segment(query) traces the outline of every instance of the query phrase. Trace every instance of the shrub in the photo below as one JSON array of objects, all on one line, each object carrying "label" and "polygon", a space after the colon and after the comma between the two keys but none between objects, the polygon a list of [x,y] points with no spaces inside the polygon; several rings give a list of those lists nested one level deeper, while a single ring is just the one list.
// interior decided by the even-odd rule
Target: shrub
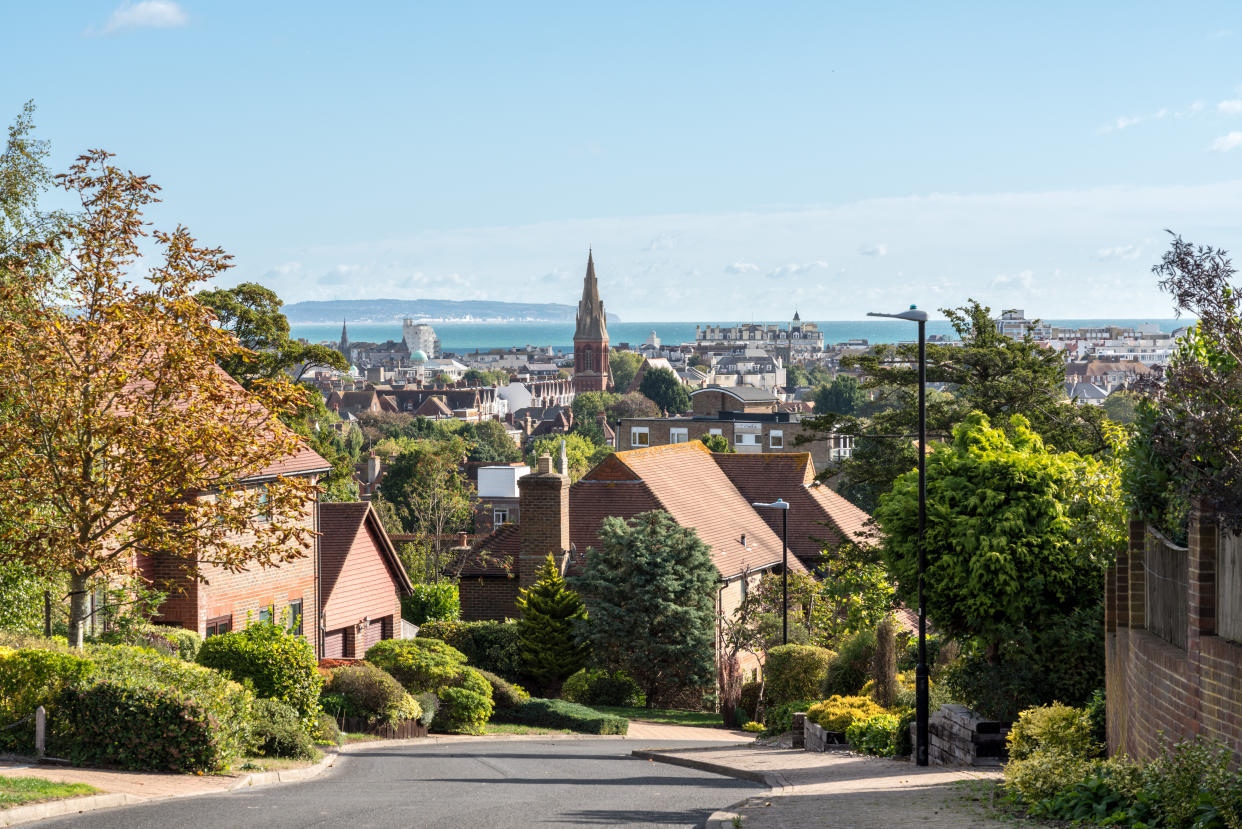
[{"label": "shrub", "polygon": [[460,601],[458,588],[455,584],[441,583],[439,584],[416,584],[411,595],[402,597],[402,618],[416,625],[422,625],[429,620],[457,620],[460,616]]},{"label": "shrub", "polygon": [[481,676],[491,685],[493,702],[497,711],[511,710],[519,707],[531,699],[531,695],[519,685],[510,683],[501,677],[487,670],[476,669]]},{"label": "shrub", "polygon": [[440,704],[438,697],[432,692],[425,692],[415,695],[415,699],[423,711],[418,718],[419,723],[425,727],[430,728],[438,711]]},{"label": "shrub", "polygon": [[[39,705],[49,705],[63,688],[83,684],[94,671],[93,663],[74,654],[46,650],[23,648],[18,651],[0,647],[0,728],[32,715]],[[32,721],[28,726],[0,730],[0,746],[8,750],[26,752],[33,750],[34,725]]]},{"label": "shrub", "polygon": [[876,715],[888,713],[869,697],[857,696],[844,696],[834,695],[828,699],[810,706],[806,713],[809,719],[828,731],[843,732],[856,720],[864,720]]},{"label": "shrub", "polygon": [[550,553],[535,574],[536,581],[519,592],[516,603],[522,617],[518,623],[524,674],[543,689],[557,690],[564,680],[585,666],[592,649],[580,636],[587,614],[580,595],[569,587]]},{"label": "shrub", "polygon": [[764,669],[766,684],[766,697],[774,704],[816,697],[825,678],[828,668],[835,656],[830,650],[814,646],[790,644],[775,647],[769,650]]},{"label": "shrub", "polygon": [[442,688],[436,692],[442,704],[434,722],[447,731],[466,733],[482,733],[483,727],[494,711],[491,686],[477,670],[464,667],[455,685]]},{"label": "shrub", "polygon": [[561,693],[563,699],[584,705],[627,706],[645,706],[645,698],[635,681],[622,671],[611,673],[602,669],[582,669],[568,678],[562,686]]},{"label": "shrub", "polygon": [[255,702],[254,712],[253,751],[260,756],[302,759],[310,759],[317,756],[313,740],[301,724],[298,713],[289,705],[272,699],[260,699]]},{"label": "shrub", "polygon": [[1009,756],[1011,760],[1023,760],[1038,752],[1051,752],[1066,756],[1085,760],[1098,756],[1104,748],[1092,738],[1092,724],[1085,710],[1057,704],[1028,709],[1021,712],[1008,735]]},{"label": "shrub", "polygon": [[799,712],[806,712],[813,704],[814,700],[796,700],[766,709],[764,713],[765,735],[776,735],[791,731],[793,714]]},{"label": "shrub", "polygon": [[757,681],[743,683],[740,693],[737,707],[744,712],[748,718],[755,717],[759,702],[761,683]]},{"label": "shrub", "polygon": [[828,667],[820,692],[824,697],[836,695],[847,696],[858,694],[870,677],[876,642],[875,629],[864,629],[842,640],[835,656]]},{"label": "shrub", "polygon": [[1034,752],[1020,759],[1011,758],[1004,768],[1004,784],[1006,789],[1016,792],[1024,802],[1032,803],[1049,798],[1079,781],[1085,779],[1093,764],[1090,760],[1051,750]]},{"label": "shrub", "polygon": [[846,738],[852,748],[862,753],[890,757],[896,755],[898,731],[902,724],[903,718],[893,714],[877,714],[862,720],[856,720],[845,729]]},{"label": "shrub", "polygon": [[442,640],[464,654],[469,665],[478,669],[490,671],[512,682],[522,678],[522,664],[519,635],[516,621],[482,621],[466,622],[446,620],[430,620],[419,629],[419,636]]},{"label": "shrub", "polygon": [[413,693],[438,689],[451,683],[458,677],[466,660],[464,654],[440,640],[420,637],[415,639],[397,640],[384,640],[372,646],[366,653],[367,661],[386,671]]},{"label": "shrub", "polygon": [[365,718],[369,726],[392,725],[404,720],[415,719],[421,714],[421,708],[398,681],[381,669],[364,662],[335,668],[325,686],[325,693],[332,695],[332,708],[339,712],[338,716],[352,716]]},{"label": "shrub", "polygon": [[196,632],[184,628],[143,623],[103,634],[99,639],[101,643],[117,645],[129,645],[150,648],[167,655],[173,656],[189,661],[193,661],[202,642],[201,638]]},{"label": "shrub", "polygon": [[258,696],[283,702],[297,711],[303,727],[308,733],[315,728],[319,711],[319,695],[322,685],[313,650],[305,638],[290,633],[278,626],[268,623],[258,623],[243,630],[210,637],[201,646],[197,658],[199,664],[218,670],[237,681],[250,681]]},{"label": "shrub", "polygon": [[765,726],[761,723],[753,721],[748,721],[741,726],[742,730],[753,733],[758,733],[765,730]]},{"label": "shrub", "polygon": [[331,715],[321,711],[318,717],[316,729],[313,735],[314,742],[318,744],[340,746],[343,742],[343,737],[336,719]]},{"label": "shrub", "polygon": [[550,728],[562,728],[582,733],[597,734],[627,734],[628,722],[626,718],[600,712],[585,706],[563,700],[533,698],[519,708],[504,714],[505,721]]}]

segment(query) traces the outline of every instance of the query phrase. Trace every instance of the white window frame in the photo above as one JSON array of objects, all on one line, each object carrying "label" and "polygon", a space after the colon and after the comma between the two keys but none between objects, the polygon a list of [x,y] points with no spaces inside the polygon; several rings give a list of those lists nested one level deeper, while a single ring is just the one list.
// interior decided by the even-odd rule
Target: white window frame
[{"label": "white window frame", "polygon": [[718,428],[710,428],[709,431],[709,435],[723,436],[722,429]]},{"label": "white window frame", "polygon": [[669,431],[669,440],[670,444],[677,444],[689,442],[688,427],[672,427]]},{"label": "white window frame", "polygon": [[650,445],[649,427],[641,426],[631,427],[631,447],[646,447]]},{"label": "white window frame", "polygon": [[769,448],[777,448],[784,449],[783,430],[773,430],[769,432]]},{"label": "white window frame", "polygon": [[759,446],[761,445],[760,436],[752,433],[741,433],[735,435],[735,445]]},{"label": "white window frame", "polygon": [[507,508],[493,508],[493,526],[499,526],[503,524],[508,523],[509,509]]}]

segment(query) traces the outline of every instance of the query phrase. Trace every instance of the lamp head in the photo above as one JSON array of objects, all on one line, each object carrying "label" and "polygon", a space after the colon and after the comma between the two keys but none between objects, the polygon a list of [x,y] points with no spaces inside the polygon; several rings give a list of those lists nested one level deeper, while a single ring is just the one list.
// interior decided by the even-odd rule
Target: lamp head
[{"label": "lamp head", "polygon": [[868,312],[867,316],[890,318],[919,322],[926,322],[929,318],[927,312],[917,309],[916,305],[911,305],[909,309],[896,314],[891,314],[875,312]]}]

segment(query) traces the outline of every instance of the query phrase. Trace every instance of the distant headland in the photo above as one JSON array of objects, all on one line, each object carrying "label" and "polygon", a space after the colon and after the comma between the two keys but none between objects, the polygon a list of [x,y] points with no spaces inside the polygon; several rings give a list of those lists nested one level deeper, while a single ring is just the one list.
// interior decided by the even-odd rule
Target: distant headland
[{"label": "distant headland", "polygon": [[[524,322],[575,322],[577,306],[558,303],[526,303],[474,300],[404,299],[365,299],[359,300],[307,301],[288,304],[281,309],[291,324],[315,324],[332,323],[347,319],[352,323],[399,323],[406,318],[430,322],[496,322],[501,323]],[[608,323],[621,321],[616,315],[608,313]]]}]

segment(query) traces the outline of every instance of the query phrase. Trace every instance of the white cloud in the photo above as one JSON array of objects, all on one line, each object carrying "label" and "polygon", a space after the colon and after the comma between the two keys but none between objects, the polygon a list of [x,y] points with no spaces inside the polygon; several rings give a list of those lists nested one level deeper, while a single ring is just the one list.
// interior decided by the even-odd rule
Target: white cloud
[{"label": "white cloud", "polygon": [[1242,147],[1242,131],[1232,131],[1214,140],[1210,146],[1211,151],[1226,152],[1237,148]]},{"label": "white cloud", "polygon": [[1123,245],[1107,248],[1102,248],[1096,251],[1096,258],[1101,261],[1116,260],[1133,260],[1138,258],[1141,254],[1143,249],[1142,245]]},{"label": "white cloud", "polygon": [[136,28],[175,28],[188,25],[189,17],[179,4],[170,0],[140,0],[140,2],[125,2],[113,12],[98,34],[107,35]]},{"label": "white cloud", "polygon": [[1230,115],[1235,115],[1242,114],[1242,99],[1221,100],[1217,105],[1217,109],[1221,114]]},{"label": "white cloud", "polygon": [[737,274],[755,273],[761,270],[759,266],[755,264],[747,262],[735,262],[725,267],[725,269],[728,273]]},{"label": "white cloud", "polygon": [[858,253],[863,256],[880,257],[887,255],[887,244],[883,243],[874,243],[872,244],[864,244],[858,248]]},{"label": "white cloud", "polygon": [[994,288],[1006,288],[1015,287],[1020,289],[1025,292],[1031,292],[1033,285],[1033,271],[1028,269],[1015,274],[998,274],[992,280],[990,285]]},{"label": "white cloud", "polygon": [[811,271],[827,268],[829,264],[822,260],[810,261],[812,262],[789,263],[770,270],[765,276],[769,279],[776,280],[807,275]]}]

